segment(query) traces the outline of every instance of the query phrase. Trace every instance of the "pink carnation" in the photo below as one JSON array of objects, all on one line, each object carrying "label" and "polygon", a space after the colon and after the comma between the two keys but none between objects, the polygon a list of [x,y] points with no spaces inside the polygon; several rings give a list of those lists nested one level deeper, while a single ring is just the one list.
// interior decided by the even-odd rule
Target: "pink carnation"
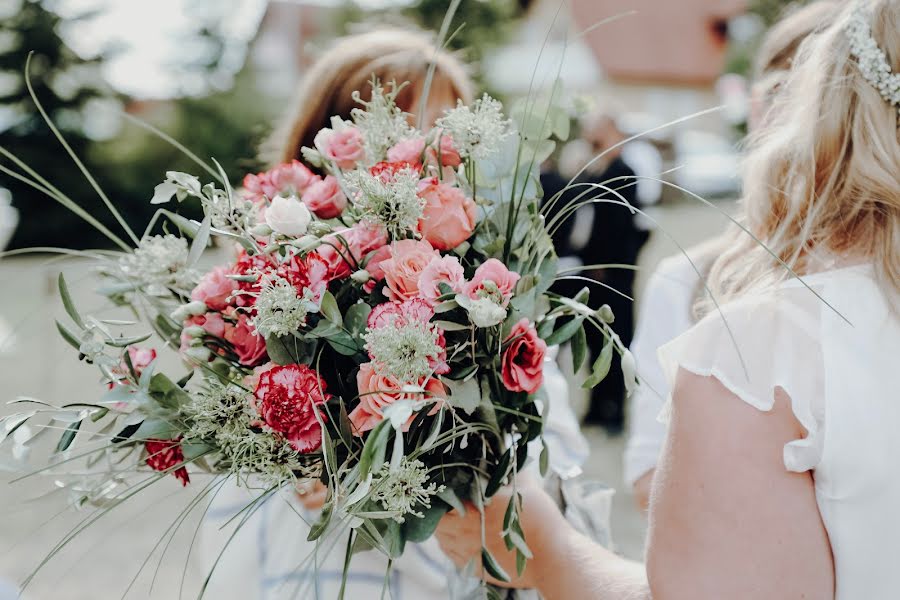
[{"label": "pink carnation", "polygon": [[509,391],[535,393],[543,382],[543,364],[547,348],[545,341],[539,337],[534,327],[527,318],[523,318],[513,326],[505,342],[507,346],[502,356],[501,374],[504,385]]},{"label": "pink carnation", "polygon": [[392,243],[390,247],[391,256],[381,263],[386,285],[385,293],[390,300],[400,301],[417,297],[419,293],[419,279],[422,272],[432,259],[441,256],[428,241],[408,240],[400,240]]},{"label": "pink carnation", "polygon": [[439,283],[445,283],[455,292],[460,292],[465,284],[463,268],[457,257],[449,255],[447,256],[433,258],[421,272],[418,284],[419,296],[433,306],[437,304],[439,298],[442,294],[439,287]]},{"label": "pink carnation", "polygon": [[229,298],[238,288],[238,283],[227,277],[230,271],[229,267],[221,266],[215,268],[204,276],[191,293],[191,300],[204,302],[209,309],[215,311],[223,311],[229,304]]},{"label": "pink carnation", "polygon": [[268,179],[275,192],[269,199],[278,194],[287,196],[292,195],[301,196],[307,189],[311,185],[321,180],[319,176],[315,175],[311,170],[298,160],[294,160],[289,163],[285,163],[277,166],[267,172]]},{"label": "pink carnation", "polygon": [[419,196],[425,200],[422,216],[418,224],[418,230],[431,245],[439,250],[450,250],[460,245],[472,235],[475,227],[477,210],[474,201],[459,188],[443,183],[438,183],[436,179],[432,179],[419,191]]},{"label": "pink carnation", "polygon": [[313,452],[321,446],[322,440],[321,427],[316,415],[317,407],[327,401],[329,397],[325,392],[325,382],[316,371],[303,364],[294,364],[283,366],[270,366],[257,372],[254,392],[255,406],[261,418],[266,425],[283,436],[295,450],[301,453]]},{"label": "pink carnation", "polygon": [[329,175],[319,180],[310,185],[302,196],[302,200],[313,213],[320,218],[328,219],[340,216],[347,204],[347,199],[335,177]]},{"label": "pink carnation", "polygon": [[425,140],[421,137],[414,137],[399,142],[387,151],[387,160],[392,163],[405,162],[412,164],[421,164],[425,150]]},{"label": "pink carnation", "polygon": [[[508,304],[520,276],[517,272],[511,271],[498,259],[491,258],[477,268],[473,277],[463,288],[462,293],[473,300],[488,296],[505,308]],[[487,285],[490,281],[494,285]]]},{"label": "pink carnation", "polygon": [[[379,374],[373,363],[368,362],[362,364],[357,375],[357,385],[360,398],[358,406],[350,412],[349,416],[355,435],[359,436],[372,429],[383,420],[383,408],[401,399],[420,400],[438,400],[438,405],[434,410],[438,409],[440,404],[447,396],[447,389],[438,378],[429,378],[419,383],[425,393],[412,393],[403,391],[403,386],[392,378]],[[415,415],[407,422],[406,427],[410,425]]]}]

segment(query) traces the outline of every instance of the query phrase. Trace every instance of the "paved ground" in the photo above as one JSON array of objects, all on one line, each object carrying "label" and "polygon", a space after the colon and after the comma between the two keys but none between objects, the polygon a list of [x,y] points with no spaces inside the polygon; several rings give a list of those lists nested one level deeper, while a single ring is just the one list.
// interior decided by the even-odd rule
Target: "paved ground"
[{"label": "paved ground", "polygon": [[[87,286],[78,285],[86,274],[83,266],[48,264],[46,259],[24,258],[0,261],[0,317],[7,327],[0,357],[0,401],[26,395],[54,402],[68,402],[97,397],[97,372],[78,362],[53,329],[53,319],[64,317],[55,294],[55,276],[64,267],[76,295],[85,309],[98,305]],[[23,598],[65,600],[103,600],[122,597],[131,579],[173,517],[191,499],[172,482],[130,505],[123,505],[66,548],[34,581]],[[9,483],[16,475],[3,471],[3,461],[9,457],[0,450],[0,577],[20,582],[48,551],[88,514],[66,510],[66,499],[53,495],[32,501],[54,487],[52,475]],[[172,544],[151,592],[151,579],[157,566],[158,550],[145,573],[127,595],[131,598],[176,598],[185,552],[193,528],[188,522]],[[710,209],[684,204],[660,208],[655,215],[684,246],[694,243],[718,230],[725,221]],[[601,430],[587,429],[593,452],[586,474],[621,489],[621,458],[624,438],[609,438]],[[629,556],[640,557],[644,532],[644,517],[634,510],[631,495],[624,489],[614,498],[613,533],[620,551]],[[676,250],[662,235],[655,235],[642,257],[641,266],[651,268],[662,257]],[[188,569],[187,590],[196,589],[198,569]],[[0,415],[11,410],[0,402]],[[5,599],[0,581],[0,599]],[[584,400],[576,396],[576,405]]]}]

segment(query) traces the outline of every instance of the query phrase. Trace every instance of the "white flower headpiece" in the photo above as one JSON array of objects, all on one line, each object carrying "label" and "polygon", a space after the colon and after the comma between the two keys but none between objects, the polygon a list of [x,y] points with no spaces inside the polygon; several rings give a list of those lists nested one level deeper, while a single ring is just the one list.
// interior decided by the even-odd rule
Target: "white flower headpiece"
[{"label": "white flower headpiece", "polygon": [[847,33],[850,43],[851,52],[857,59],[859,69],[864,78],[893,106],[897,106],[900,113],[900,73],[893,73],[885,53],[877,44],[871,33],[868,11],[862,5],[854,11],[847,28]]}]

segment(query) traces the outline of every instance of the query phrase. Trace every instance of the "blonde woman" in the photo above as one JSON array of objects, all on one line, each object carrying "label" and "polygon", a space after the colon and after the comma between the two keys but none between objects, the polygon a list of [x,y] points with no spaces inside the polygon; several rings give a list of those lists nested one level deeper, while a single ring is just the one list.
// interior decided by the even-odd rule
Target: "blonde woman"
[{"label": "blonde woman", "polygon": [[[474,90],[464,67],[453,55],[436,49],[429,36],[404,30],[390,29],[349,36],[336,41],[309,70],[300,86],[294,106],[282,129],[266,144],[270,160],[279,163],[302,158],[300,147],[313,145],[313,138],[321,128],[329,126],[331,115],[349,119],[352,108],[358,106],[350,97],[355,90],[367,100],[373,76],[386,82],[408,82],[395,101],[413,120],[424,107],[424,123],[429,124],[458,101],[471,102]],[[316,520],[327,490],[319,482],[304,485],[294,493],[289,489],[261,506],[230,543],[215,570],[209,596],[241,599],[336,598],[342,586],[347,534],[323,540],[318,544],[306,541],[310,523]],[[352,557],[344,591],[346,598],[384,597],[399,599],[448,598],[451,586],[472,586],[472,582],[457,578],[453,564],[444,556],[433,539],[421,544],[408,544],[402,557],[390,563],[379,551],[358,552]],[[551,470],[561,477],[578,474],[589,449],[568,402],[567,384],[552,357],[545,365],[545,387],[550,400],[546,439],[551,449]],[[235,517],[257,492],[231,487],[221,491],[208,516],[204,542],[207,572],[242,516]],[[430,92],[423,108],[421,101],[430,62],[435,64]]]},{"label": "blonde woman", "polygon": [[[745,233],[732,226],[726,233],[688,250],[686,254],[677,254],[663,260],[648,280],[640,305],[634,339],[631,348],[644,384],[632,396],[629,413],[628,438],[624,455],[624,475],[626,483],[631,486],[637,506],[645,511],[648,506],[653,475],[665,438],[666,427],[657,418],[670,391],[656,357],[658,348],[687,331],[696,322],[694,306],[705,294],[701,278],[707,278],[714,259]],[[800,44],[810,35],[827,27],[839,10],[839,4],[829,0],[818,0],[793,11],[768,31],[757,55],[752,93],[751,130],[756,130],[766,122],[776,93],[787,77]]]},{"label": "blonde woman", "polygon": [[[804,42],[794,68],[777,100],[771,123],[756,136],[746,168],[744,210],[747,226],[770,250],[744,238],[716,260],[710,275],[713,289],[723,306],[660,351],[664,369],[673,385],[669,431],[651,497],[647,566],[626,561],[588,542],[567,524],[544,495],[529,488],[524,497],[524,530],[535,555],[519,584],[536,585],[545,598],[733,600],[798,598],[852,600],[884,600],[898,597],[900,542],[900,477],[895,464],[900,452],[900,184],[900,2],[896,0],[847,1],[832,26]],[[481,528],[477,515],[447,517],[438,532],[444,549],[460,563],[479,553]],[[485,510],[486,543],[510,573],[516,572],[500,536],[505,505],[502,499]],[[769,251],[792,267],[803,279],[793,278]]]}]

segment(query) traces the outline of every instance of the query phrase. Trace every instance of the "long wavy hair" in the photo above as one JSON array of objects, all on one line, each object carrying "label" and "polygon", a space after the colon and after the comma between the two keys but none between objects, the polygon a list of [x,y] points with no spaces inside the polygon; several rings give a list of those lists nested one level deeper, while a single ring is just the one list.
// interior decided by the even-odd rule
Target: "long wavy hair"
[{"label": "long wavy hair", "polygon": [[370,82],[374,75],[384,84],[409,82],[396,99],[398,107],[413,114],[417,111],[429,67],[434,61],[435,67],[431,88],[432,96],[459,99],[466,103],[472,102],[473,85],[464,65],[455,55],[437,48],[431,38],[424,33],[401,29],[385,28],[341,38],[322,53],[303,78],[290,109],[280,126],[261,149],[262,159],[278,164],[301,158],[301,146],[313,147],[313,138],[321,128],[329,126],[331,115],[349,120],[351,109],[358,106],[351,97],[354,91],[359,91],[362,98],[367,100],[371,91]]},{"label": "long wavy hair", "polygon": [[[891,299],[900,298],[900,145],[897,107],[888,103],[862,75],[851,52],[846,27],[858,2],[849,2],[825,30],[802,43],[794,67],[774,101],[767,125],[753,134],[744,170],[743,221],[771,252],[801,275],[827,268],[833,263],[873,262],[879,283]],[[752,290],[765,289],[791,276],[789,271],[747,235],[742,235],[713,263],[709,283],[714,296],[721,302]],[[871,15],[871,32],[895,73],[900,71],[900,3],[895,0],[873,0],[866,3]]]}]

